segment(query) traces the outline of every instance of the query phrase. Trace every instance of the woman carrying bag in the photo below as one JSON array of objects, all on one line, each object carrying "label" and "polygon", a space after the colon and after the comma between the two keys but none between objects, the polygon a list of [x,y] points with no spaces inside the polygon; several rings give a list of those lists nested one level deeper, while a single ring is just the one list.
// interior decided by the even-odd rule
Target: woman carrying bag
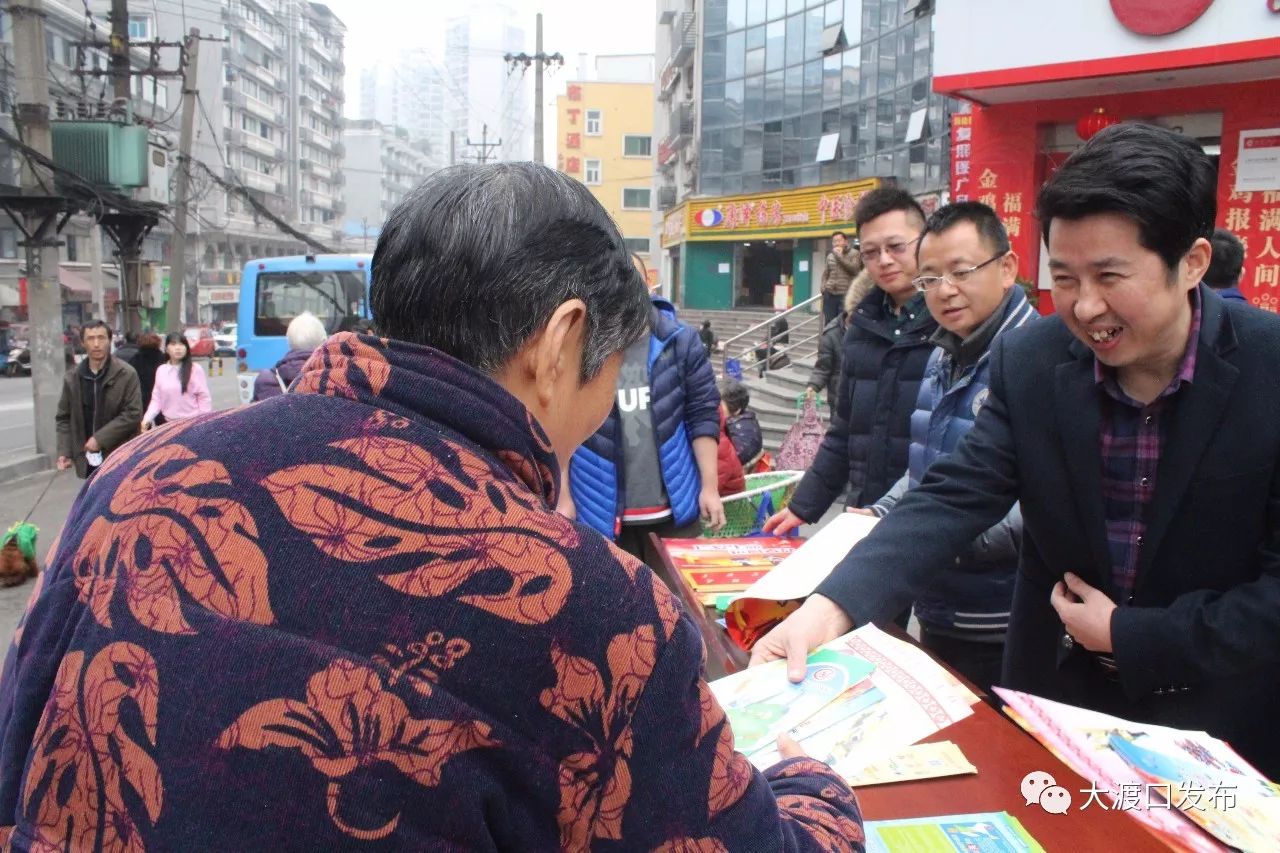
[{"label": "woman carrying bag", "polygon": [[151,400],[143,417],[142,428],[144,432],[167,421],[187,418],[212,411],[211,397],[204,371],[198,364],[193,363],[188,342],[182,333],[170,333],[165,340],[165,349],[169,361],[157,368]]}]

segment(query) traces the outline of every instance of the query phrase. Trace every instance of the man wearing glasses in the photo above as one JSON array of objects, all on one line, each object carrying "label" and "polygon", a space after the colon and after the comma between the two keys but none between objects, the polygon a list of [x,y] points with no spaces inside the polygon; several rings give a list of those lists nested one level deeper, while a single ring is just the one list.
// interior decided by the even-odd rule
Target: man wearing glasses
[{"label": "man wearing glasses", "polygon": [[[1018,265],[1006,232],[994,210],[974,201],[945,206],[931,216],[918,243],[918,275],[914,282],[940,326],[931,339],[937,346],[930,357],[912,421],[908,471],[878,502],[857,512],[883,517],[922,479],[925,471],[937,458],[951,453],[970,428],[989,395],[991,347],[999,336],[1032,320],[1037,314],[1015,281]],[[978,537],[914,600],[922,644],[984,691],[998,683],[1017,567],[1022,521],[1017,504],[1004,519]]]},{"label": "man wearing glasses", "polygon": [[854,310],[844,340],[838,396],[826,436],[812,466],[802,480],[788,508],[767,520],[764,530],[782,535],[805,523],[816,523],[847,487],[846,506],[857,508],[871,503],[883,496],[907,467],[910,421],[932,345],[930,338],[938,327],[913,283],[916,273],[915,249],[926,220],[923,211],[911,196],[900,189],[882,188],[864,195],[855,211],[863,263],[876,286]]},{"label": "man wearing glasses", "polygon": [[948,457],[937,459],[922,479],[786,621],[754,646],[753,662],[786,656],[791,679],[803,677],[805,652],[861,624],[885,619],[929,588],[965,546],[1020,502],[1024,531],[1001,680],[1003,686],[1128,719],[1209,733],[1226,741],[1266,776],[1280,776],[1280,446],[1280,318],[1225,299],[1201,283],[1210,264],[1217,207],[1217,169],[1198,141],[1160,127],[1124,123],[1096,134],[1055,172],[1040,192],[1037,211],[1046,239],[1056,315],[1000,337],[990,355],[991,390],[972,428]]}]

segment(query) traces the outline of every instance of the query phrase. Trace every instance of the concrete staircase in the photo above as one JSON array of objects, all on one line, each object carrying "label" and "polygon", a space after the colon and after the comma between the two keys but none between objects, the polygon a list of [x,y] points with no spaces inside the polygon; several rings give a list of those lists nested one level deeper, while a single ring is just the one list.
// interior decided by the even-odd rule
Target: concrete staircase
[{"label": "concrete staircase", "polygon": [[[800,412],[795,401],[803,396],[809,374],[813,367],[818,347],[818,338],[804,343],[798,342],[819,332],[820,319],[801,311],[788,317],[791,327],[791,340],[799,345],[787,353],[793,362],[789,367],[767,372],[764,378],[760,378],[754,366],[744,366],[744,381],[751,393],[750,407],[756,411],[761,427],[766,449],[776,452],[787,431],[795,422]],[[679,320],[686,325],[699,329],[704,320],[710,320],[717,338],[723,342],[770,318],[773,312],[764,309],[720,311],[678,309]],[[728,356],[737,357],[753,349],[767,334],[766,328],[732,345]],[[718,377],[723,375],[723,358],[715,353],[712,360]],[[824,400],[820,409],[825,421],[828,410]],[[801,326],[802,322],[810,316],[814,317],[813,321]]]}]

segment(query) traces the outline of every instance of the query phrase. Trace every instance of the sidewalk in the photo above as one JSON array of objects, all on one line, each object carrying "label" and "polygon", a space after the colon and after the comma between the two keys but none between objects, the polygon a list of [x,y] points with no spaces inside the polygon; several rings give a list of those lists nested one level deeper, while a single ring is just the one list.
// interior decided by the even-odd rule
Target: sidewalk
[{"label": "sidewalk", "polygon": [[[6,483],[3,512],[0,516],[0,532],[25,518],[38,527],[40,532],[37,544],[37,561],[43,568],[49,548],[58,534],[83,483],[72,471],[62,472],[48,471]],[[21,586],[0,589],[0,642],[5,648],[21,616],[34,583],[29,581]]]}]

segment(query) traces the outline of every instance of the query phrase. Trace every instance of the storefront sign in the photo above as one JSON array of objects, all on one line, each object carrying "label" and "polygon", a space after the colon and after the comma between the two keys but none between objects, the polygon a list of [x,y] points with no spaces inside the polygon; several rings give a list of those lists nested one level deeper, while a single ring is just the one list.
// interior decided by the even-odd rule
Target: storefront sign
[{"label": "storefront sign", "polygon": [[660,244],[664,249],[684,241],[686,234],[686,222],[687,208],[684,204],[673,209],[664,218]]},{"label": "storefront sign", "polygon": [[[798,238],[829,235],[833,230],[851,227],[857,202],[864,194],[880,185],[878,178],[774,193],[702,200],[691,202],[687,209],[684,225],[688,241],[743,240],[758,237]],[[667,231],[664,226],[664,247]]]},{"label": "storefront sign", "polygon": [[967,187],[970,181],[972,146],[972,124],[973,116],[969,114],[952,114],[951,151],[951,197],[957,202],[970,201],[970,195]]},{"label": "storefront sign", "polygon": [[1236,192],[1280,190],[1280,128],[1259,130],[1247,130],[1240,133],[1236,176],[1234,188]]},{"label": "storefront sign", "polygon": [[200,294],[200,301],[205,304],[235,304],[239,302],[239,289],[208,289],[202,288]]}]

